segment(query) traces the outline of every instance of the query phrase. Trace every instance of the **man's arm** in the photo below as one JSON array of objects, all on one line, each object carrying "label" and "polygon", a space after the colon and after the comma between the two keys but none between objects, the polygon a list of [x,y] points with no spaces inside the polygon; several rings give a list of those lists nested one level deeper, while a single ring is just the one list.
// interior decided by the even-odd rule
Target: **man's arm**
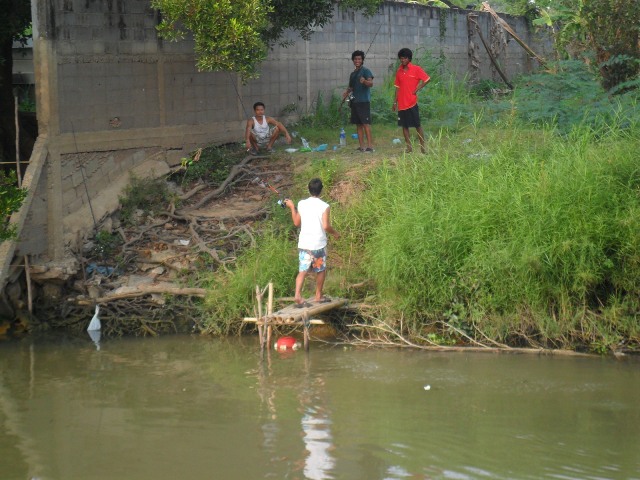
[{"label": "man's arm", "polygon": [[359,82],[363,85],[369,88],[373,87],[373,73],[369,70],[365,68],[363,71],[363,75],[360,77]]},{"label": "man's arm", "polygon": [[253,119],[251,118],[249,119],[248,119],[246,123],[245,136],[246,146],[247,150],[251,150],[251,140],[250,142],[251,134],[251,130],[253,127]]},{"label": "man's arm", "polygon": [[415,91],[416,96],[417,94],[430,80],[430,78],[429,77],[426,81],[424,80],[420,80],[418,85]]},{"label": "man's arm", "polygon": [[290,209],[291,213],[292,219],[294,226],[299,227],[301,224],[301,218],[299,213],[295,206],[294,202],[290,199],[285,199],[285,205]]},{"label": "man's arm", "polygon": [[396,111],[398,106],[398,98],[399,86],[395,85],[394,84],[395,89],[394,96],[394,100],[392,106],[392,111]]},{"label": "man's arm", "polygon": [[353,90],[351,87],[347,87],[347,88],[344,92],[342,96],[342,100],[341,104],[344,103],[347,97]]},{"label": "man's arm", "polygon": [[290,144],[292,140],[289,133],[284,125],[273,117],[267,117],[267,122],[272,125],[276,126],[280,131],[284,133],[285,137],[287,143]]},{"label": "man's arm", "polygon": [[367,87],[371,88],[373,85],[373,77],[366,78],[362,77],[360,77],[360,83]]},{"label": "man's arm", "polygon": [[325,231],[326,232],[332,234],[335,238],[339,238],[340,234],[331,226],[330,217],[330,207],[326,207],[328,208],[323,212],[322,219],[322,226]]}]

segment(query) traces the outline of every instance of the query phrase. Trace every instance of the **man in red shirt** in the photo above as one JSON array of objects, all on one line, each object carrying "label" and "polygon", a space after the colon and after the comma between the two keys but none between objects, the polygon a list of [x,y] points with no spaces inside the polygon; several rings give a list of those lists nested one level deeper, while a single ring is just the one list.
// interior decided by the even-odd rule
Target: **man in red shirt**
[{"label": "man in red shirt", "polygon": [[396,73],[394,86],[396,87],[396,91],[394,103],[392,107],[393,111],[398,111],[398,125],[402,127],[406,146],[406,153],[412,152],[412,148],[410,137],[409,128],[416,128],[421,148],[421,153],[426,153],[425,147],[424,134],[421,126],[418,105],[417,93],[430,81],[429,75],[420,67],[411,63],[412,57],[412,51],[407,48],[403,48],[397,53],[401,64]]}]

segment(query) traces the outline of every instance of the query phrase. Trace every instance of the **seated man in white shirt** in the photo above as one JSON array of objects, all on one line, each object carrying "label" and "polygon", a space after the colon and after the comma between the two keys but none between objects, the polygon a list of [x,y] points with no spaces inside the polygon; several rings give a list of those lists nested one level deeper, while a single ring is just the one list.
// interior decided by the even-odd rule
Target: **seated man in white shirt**
[{"label": "seated man in white shirt", "polygon": [[252,155],[258,155],[260,148],[265,148],[267,153],[271,153],[274,144],[280,135],[284,135],[286,142],[291,144],[291,138],[287,130],[283,124],[272,117],[265,116],[265,105],[261,102],[256,102],[253,107],[255,115],[247,120],[245,132],[246,147],[248,152]]}]

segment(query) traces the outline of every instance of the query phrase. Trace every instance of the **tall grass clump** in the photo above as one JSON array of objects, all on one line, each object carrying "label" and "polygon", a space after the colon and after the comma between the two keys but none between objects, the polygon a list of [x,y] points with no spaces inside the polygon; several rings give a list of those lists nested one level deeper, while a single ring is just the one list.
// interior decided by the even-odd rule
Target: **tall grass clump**
[{"label": "tall grass clump", "polygon": [[232,333],[240,327],[239,316],[254,316],[253,307],[255,303],[255,287],[264,288],[269,282],[273,282],[275,296],[284,296],[291,293],[293,283],[297,270],[294,239],[288,229],[273,228],[263,232],[254,247],[243,252],[232,271],[219,272],[212,276],[204,306],[206,317],[203,323],[205,333],[220,335]]},{"label": "tall grass clump", "polygon": [[[364,266],[378,286],[379,292],[410,327],[419,330],[427,324],[441,324],[473,336],[478,328],[500,341],[529,341],[569,346],[573,341],[602,342],[604,338],[639,337],[640,283],[640,172],[637,161],[637,140],[617,129],[605,140],[596,141],[593,131],[584,127],[573,130],[567,140],[548,133],[542,149],[516,129],[496,136],[482,156],[461,154],[456,146],[438,147],[433,157],[408,156],[396,166],[385,164],[370,178],[365,198],[354,215],[362,219],[360,225],[366,232]],[[520,143],[513,149],[514,138]]]}]

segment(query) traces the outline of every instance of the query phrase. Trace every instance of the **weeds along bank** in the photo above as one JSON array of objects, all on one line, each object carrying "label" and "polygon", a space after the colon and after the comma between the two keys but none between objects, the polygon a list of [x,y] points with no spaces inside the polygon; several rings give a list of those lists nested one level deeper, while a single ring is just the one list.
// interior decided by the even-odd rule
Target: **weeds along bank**
[{"label": "weeds along bank", "polygon": [[[437,76],[422,106],[424,125],[430,134],[430,152],[427,156],[385,153],[354,163],[352,156],[331,155],[300,165],[294,198],[303,198],[307,179],[318,175],[325,183],[325,196],[332,205],[333,222],[343,237],[330,245],[330,270],[326,286],[329,294],[346,296],[369,307],[364,322],[379,326],[420,344],[475,344],[569,348],[599,352],[638,349],[640,342],[640,171],[638,161],[640,134],[637,98],[632,95],[609,98],[583,66],[565,65],[556,76],[523,78],[514,95],[487,100]],[[255,285],[274,281],[277,296],[291,296],[296,268],[295,233],[285,212],[274,212],[258,245],[240,256],[233,271],[212,276],[206,306],[211,320],[205,330],[214,333],[229,333],[247,311]],[[379,145],[388,145],[399,133],[385,115],[391,103],[379,94],[374,105],[374,134]],[[306,120],[310,136],[332,132],[341,119],[334,98],[314,118]]]}]

